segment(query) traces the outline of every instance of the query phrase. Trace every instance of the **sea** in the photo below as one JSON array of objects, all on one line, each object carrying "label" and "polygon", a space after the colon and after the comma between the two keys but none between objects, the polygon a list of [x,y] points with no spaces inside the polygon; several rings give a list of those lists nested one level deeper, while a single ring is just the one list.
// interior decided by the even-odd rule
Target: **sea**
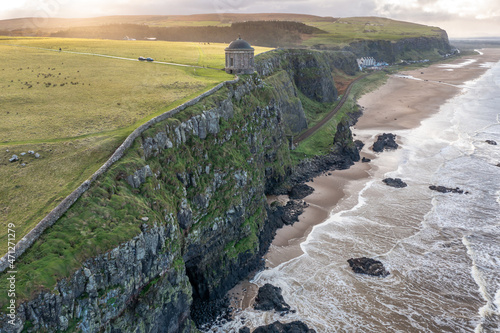
[{"label": "sea", "polygon": [[[235,320],[212,330],[219,332],[237,332],[240,327],[247,326],[253,328],[279,320],[285,323],[300,319],[317,332],[500,332],[500,63],[487,63],[488,71],[480,77],[461,86],[461,92],[441,106],[439,112],[421,122],[420,126],[414,129],[392,131],[397,137],[400,149],[383,152],[373,159],[369,178],[350,182],[345,190],[347,194],[333,210],[325,222],[315,226],[301,246],[303,254],[293,259],[259,273],[250,281],[260,286],[270,283],[281,288],[285,300],[296,312],[282,316],[278,313],[256,311],[250,308],[235,313]],[[352,273],[346,259],[368,256],[382,262],[391,275],[384,278]],[[365,150],[381,131],[355,130],[357,138],[366,138]],[[381,181],[386,177],[400,178],[409,185],[404,188],[391,188]],[[464,193],[442,193],[430,190],[430,184],[462,189]],[[498,145],[488,144],[486,140],[494,140]]]}]

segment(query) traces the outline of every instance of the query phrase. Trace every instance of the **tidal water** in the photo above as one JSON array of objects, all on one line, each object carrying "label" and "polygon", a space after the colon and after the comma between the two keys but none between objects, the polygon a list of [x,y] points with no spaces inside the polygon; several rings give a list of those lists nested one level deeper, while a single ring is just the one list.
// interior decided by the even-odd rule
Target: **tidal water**
[{"label": "tidal water", "polygon": [[[296,312],[282,317],[278,314],[247,309],[237,314],[235,320],[218,329],[219,332],[236,332],[243,322],[251,328],[278,320],[286,322],[300,319],[318,332],[500,332],[500,169],[497,165],[500,161],[500,63],[496,63],[479,79],[464,84],[462,93],[446,102],[437,114],[423,121],[419,127],[411,130],[392,131],[399,137],[400,149],[382,153],[373,160],[369,178],[350,183],[345,190],[349,193],[335,208],[326,222],[316,226],[301,245],[304,254],[258,274],[252,281],[259,285],[269,283],[282,288],[284,298]],[[347,264],[347,259],[362,256],[371,257],[382,261],[391,274],[386,279],[354,274]],[[381,131],[356,130],[357,137],[365,140],[367,149]],[[440,185],[462,189],[470,194],[442,193],[429,190],[429,185]],[[387,177],[399,177],[409,185],[405,188],[399,189],[386,186],[381,180]],[[499,145],[487,144],[485,140],[495,140]]]}]

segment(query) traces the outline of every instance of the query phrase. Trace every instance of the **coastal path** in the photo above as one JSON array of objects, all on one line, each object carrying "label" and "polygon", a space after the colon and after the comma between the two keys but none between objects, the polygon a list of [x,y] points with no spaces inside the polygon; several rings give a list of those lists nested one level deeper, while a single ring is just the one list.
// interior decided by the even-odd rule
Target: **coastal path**
[{"label": "coastal path", "polygon": [[345,92],[340,101],[335,108],[331,111],[321,120],[313,126],[298,136],[293,140],[293,144],[296,145],[309,137],[330,120],[342,107],[346,101],[348,97],[352,87],[358,80],[359,80],[371,74],[366,74],[357,78],[351,82]]}]

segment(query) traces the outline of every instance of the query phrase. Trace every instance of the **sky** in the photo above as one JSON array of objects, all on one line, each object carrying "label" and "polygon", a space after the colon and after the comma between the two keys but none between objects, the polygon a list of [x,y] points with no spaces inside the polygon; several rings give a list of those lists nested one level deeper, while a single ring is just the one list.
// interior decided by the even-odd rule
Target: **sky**
[{"label": "sky", "polygon": [[0,0],[0,19],[5,19],[25,17],[54,17],[69,18],[92,17],[114,15],[164,15],[218,13],[295,13],[337,17],[366,16],[378,16],[435,26],[445,29],[450,38],[469,37],[500,37],[500,0],[209,0],[53,0]]}]

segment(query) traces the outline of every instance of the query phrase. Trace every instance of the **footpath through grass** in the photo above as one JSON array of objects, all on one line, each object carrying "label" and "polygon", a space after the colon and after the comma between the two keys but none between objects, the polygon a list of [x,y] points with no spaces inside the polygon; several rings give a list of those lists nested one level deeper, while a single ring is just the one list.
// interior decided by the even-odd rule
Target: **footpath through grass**
[{"label": "footpath through grass", "polygon": [[[56,52],[59,48],[70,51],[103,54],[127,57],[150,56],[159,60],[183,64],[220,67],[224,67],[224,49],[227,45],[200,45],[196,43],[182,43],[45,38],[22,38],[0,37],[0,52],[3,56],[0,66],[0,180],[0,239],[0,254],[5,255],[7,248],[7,225],[13,222],[16,226],[16,241],[20,240],[30,230],[67,195],[77,187],[105,162],[126,136],[142,123],[194,97],[220,83],[234,77],[220,70],[181,67],[61,52]],[[19,157],[19,161],[12,163],[8,161],[14,154]],[[31,150],[38,153],[40,157],[27,153]],[[49,47],[55,51],[43,50]]]}]

